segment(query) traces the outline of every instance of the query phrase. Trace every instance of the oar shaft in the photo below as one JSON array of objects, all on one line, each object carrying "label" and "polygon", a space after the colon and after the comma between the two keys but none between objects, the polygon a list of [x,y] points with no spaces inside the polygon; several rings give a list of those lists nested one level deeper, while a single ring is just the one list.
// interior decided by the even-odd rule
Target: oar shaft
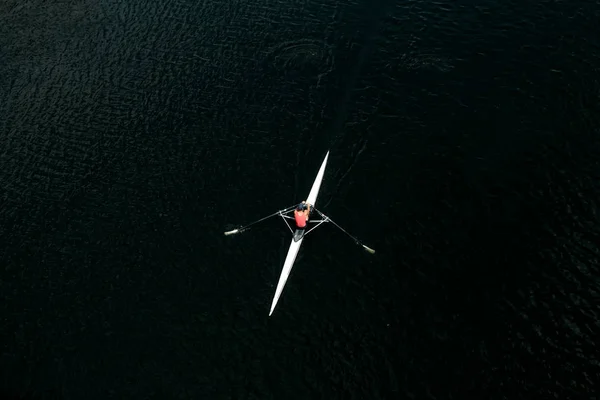
[{"label": "oar shaft", "polygon": [[331,223],[341,231],[351,238],[358,244],[371,254],[375,254],[375,250],[367,246],[362,243],[354,236],[349,233],[330,218],[321,212],[319,210],[315,209],[319,214],[324,219]]},{"label": "oar shaft", "polygon": [[231,235],[235,234],[240,233],[254,225],[259,223],[267,219],[271,218],[280,214],[280,213],[284,213],[289,211],[293,209],[295,205],[282,210],[280,210],[274,213],[257,220],[246,225],[230,231],[224,232],[225,235]]}]

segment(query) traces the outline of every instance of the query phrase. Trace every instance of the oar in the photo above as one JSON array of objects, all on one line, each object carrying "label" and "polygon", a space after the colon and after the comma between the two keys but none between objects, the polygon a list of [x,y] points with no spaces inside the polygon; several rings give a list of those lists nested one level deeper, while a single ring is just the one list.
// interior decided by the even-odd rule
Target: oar
[{"label": "oar", "polygon": [[371,254],[375,254],[375,250],[367,246],[362,243],[355,237],[349,233],[340,226],[334,221],[330,218],[321,212],[319,210],[315,209],[321,216],[322,218],[328,222],[330,222],[336,227],[355,241],[355,243],[361,246],[368,252]]},{"label": "oar", "polygon": [[235,234],[240,233],[254,225],[267,219],[289,211],[296,207],[296,205],[287,208],[283,210],[278,211],[272,214],[255,221],[239,228],[224,232],[225,235],[231,235]]}]

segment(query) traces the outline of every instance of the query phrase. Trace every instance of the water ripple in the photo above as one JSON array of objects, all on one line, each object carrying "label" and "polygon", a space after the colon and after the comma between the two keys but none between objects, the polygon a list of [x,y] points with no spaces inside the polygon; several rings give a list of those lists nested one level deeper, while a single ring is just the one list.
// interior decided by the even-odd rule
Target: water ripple
[{"label": "water ripple", "polygon": [[278,44],[267,51],[266,62],[271,65],[277,70],[281,72],[300,71],[298,70],[309,69],[321,72],[325,72],[331,69],[334,61],[332,50],[325,42],[311,39],[300,39],[302,40],[288,41]]}]

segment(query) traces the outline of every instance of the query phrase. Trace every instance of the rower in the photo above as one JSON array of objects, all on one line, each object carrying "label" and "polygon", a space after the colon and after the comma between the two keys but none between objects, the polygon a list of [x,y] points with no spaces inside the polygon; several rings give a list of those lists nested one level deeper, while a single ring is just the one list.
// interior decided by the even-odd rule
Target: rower
[{"label": "rower", "polygon": [[310,210],[310,204],[304,201],[298,205],[294,211],[294,216],[296,223],[298,229],[304,229],[308,221]]}]

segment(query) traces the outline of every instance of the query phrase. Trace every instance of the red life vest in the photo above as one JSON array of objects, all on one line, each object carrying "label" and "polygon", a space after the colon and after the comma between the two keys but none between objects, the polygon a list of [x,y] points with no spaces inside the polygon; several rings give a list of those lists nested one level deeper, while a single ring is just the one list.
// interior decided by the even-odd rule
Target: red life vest
[{"label": "red life vest", "polygon": [[294,212],[294,215],[297,227],[300,228],[304,228],[306,227],[306,223],[307,217],[304,213],[300,214],[296,209]]}]

